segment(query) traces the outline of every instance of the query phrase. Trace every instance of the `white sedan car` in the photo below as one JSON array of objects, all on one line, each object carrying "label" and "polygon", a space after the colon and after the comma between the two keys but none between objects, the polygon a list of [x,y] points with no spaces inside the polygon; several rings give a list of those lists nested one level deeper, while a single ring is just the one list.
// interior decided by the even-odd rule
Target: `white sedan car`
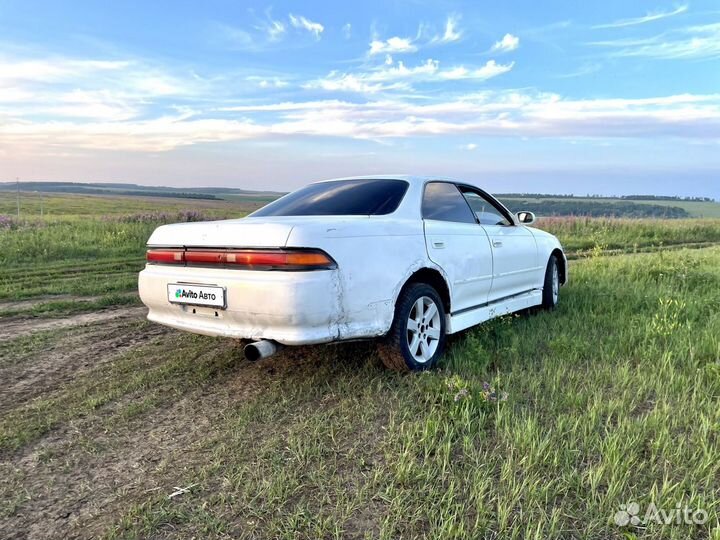
[{"label": "white sedan car", "polygon": [[271,355],[283,345],[302,345],[380,337],[380,355],[389,368],[419,371],[433,366],[443,352],[446,336],[499,316],[534,306],[552,308],[558,303],[559,287],[568,280],[567,260],[556,237],[528,226],[534,219],[532,212],[511,213],[488,193],[472,185],[447,179],[393,175],[336,179],[314,183],[278,199],[243,219],[165,225],[156,229],[148,241],[147,264],[139,277],[139,296],[149,309],[148,320],[199,334],[253,340],[244,350],[251,361]]}]

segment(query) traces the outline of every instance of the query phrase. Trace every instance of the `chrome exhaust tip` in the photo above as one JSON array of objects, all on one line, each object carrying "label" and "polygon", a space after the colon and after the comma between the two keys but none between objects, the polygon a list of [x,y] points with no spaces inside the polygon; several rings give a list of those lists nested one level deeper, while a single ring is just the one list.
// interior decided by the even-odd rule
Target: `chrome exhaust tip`
[{"label": "chrome exhaust tip", "polygon": [[272,356],[281,350],[283,346],[275,341],[269,340],[260,340],[249,344],[244,347],[243,352],[246,359],[253,362]]}]

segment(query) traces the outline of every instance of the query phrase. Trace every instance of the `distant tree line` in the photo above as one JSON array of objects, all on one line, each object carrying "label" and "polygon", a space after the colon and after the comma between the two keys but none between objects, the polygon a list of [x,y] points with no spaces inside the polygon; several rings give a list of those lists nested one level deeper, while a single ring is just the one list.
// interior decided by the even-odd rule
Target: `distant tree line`
[{"label": "distant tree line", "polygon": [[[45,185],[40,189],[33,189],[32,185],[21,183],[20,187],[23,192],[41,191],[45,193],[68,193],[73,194],[133,196],[152,197],[179,198],[210,200],[223,200],[214,194],[189,192],[169,191],[136,190],[108,189],[85,187],[76,185],[70,186],[66,185],[57,187]],[[14,191],[15,185],[10,189],[5,186],[0,187],[0,191]]]},{"label": "distant tree line", "polygon": [[692,197],[688,196],[686,197],[651,195],[626,195],[619,198],[626,200],[651,201],[655,200],[660,201],[674,201],[697,202],[714,202],[714,199],[709,197]]},{"label": "distant tree line", "polygon": [[519,211],[523,210],[530,211],[540,216],[566,216],[573,215],[578,216],[601,217],[654,218],[684,218],[691,217],[689,213],[682,207],[629,202],[625,201],[591,201],[566,198],[562,200],[525,200],[516,198],[510,199],[500,197],[501,202],[512,211]]},{"label": "distant tree line", "polygon": [[570,194],[525,193],[500,193],[495,195],[500,198],[535,198],[544,199],[548,198],[555,199],[612,199],[638,201],[667,201],[690,202],[716,202],[713,198],[708,197],[676,196],[650,195],[632,195],[614,196],[595,194],[578,195]]},{"label": "distant tree line", "polygon": [[[181,192],[169,192],[147,191],[118,191],[110,192],[101,190],[97,190],[97,193],[106,195],[113,194],[119,195],[134,196],[157,197],[178,198],[209,200],[223,200],[212,194]],[[86,191],[83,193],[91,193]]]},{"label": "distant tree line", "polygon": [[[239,195],[262,196],[279,196],[285,194],[281,192],[250,190],[236,188],[198,187],[185,187],[181,188],[161,186],[146,186],[129,183],[93,183],[71,182],[29,181],[20,181],[20,190],[25,191],[57,192],[74,193],[133,194],[139,193],[144,194],[151,193],[155,196],[163,196],[158,193],[168,193],[168,196],[188,197],[192,194],[209,195]],[[17,187],[16,181],[4,182],[0,181],[0,191],[15,191]]]}]

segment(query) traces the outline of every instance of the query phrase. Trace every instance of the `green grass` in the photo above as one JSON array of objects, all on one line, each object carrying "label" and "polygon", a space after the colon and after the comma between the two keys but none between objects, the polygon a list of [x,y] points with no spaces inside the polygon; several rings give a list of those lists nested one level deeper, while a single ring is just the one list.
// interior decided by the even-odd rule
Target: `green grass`
[{"label": "green grass", "polygon": [[[41,208],[45,218],[91,217],[156,212],[177,212],[187,210],[197,210],[207,214],[225,215],[238,212],[242,215],[260,206],[264,199],[252,200],[237,197],[230,201],[137,196],[107,195],[88,195],[61,193],[50,193],[21,192],[21,219],[38,219],[41,215]],[[0,191],[0,215],[16,216],[17,210],[16,192]]]},{"label": "green grass", "polygon": [[[40,219],[40,195],[33,193],[22,193],[21,224],[10,229],[0,229],[0,264],[3,268],[0,278],[0,300],[16,300],[53,295],[104,296],[117,297],[116,293],[131,291],[136,288],[137,274],[142,269],[146,241],[154,229],[163,223],[177,220],[179,212],[198,212],[207,219],[216,219],[242,216],[258,206],[257,202],[239,200],[235,202],[161,198],[59,194],[43,195],[45,218]],[[0,192],[0,214],[14,215],[15,193]]]},{"label": "green grass", "polygon": [[535,226],[557,236],[566,251],[572,254],[585,251],[602,252],[606,250],[626,250],[631,252],[635,250],[687,244],[710,244],[720,242],[720,219],[689,219],[681,220],[637,219],[583,218],[575,217],[559,217],[555,218],[540,218]]},{"label": "green grass", "polygon": [[25,360],[32,359],[38,354],[50,346],[61,338],[61,334],[55,329],[50,331],[36,332],[31,334],[11,339],[0,341],[0,369],[19,363]]},{"label": "green grass", "polygon": [[99,258],[91,262],[80,259],[54,263],[50,262],[38,264],[8,265],[0,277],[0,301],[29,299],[57,295],[72,295],[85,296],[108,295],[136,290],[138,272],[143,268],[144,260],[141,254],[136,253],[123,259]]}]

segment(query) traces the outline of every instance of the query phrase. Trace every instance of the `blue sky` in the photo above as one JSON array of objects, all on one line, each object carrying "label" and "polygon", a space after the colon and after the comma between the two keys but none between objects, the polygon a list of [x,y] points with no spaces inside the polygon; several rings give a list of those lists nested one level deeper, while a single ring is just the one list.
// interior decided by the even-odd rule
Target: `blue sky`
[{"label": "blue sky", "polygon": [[0,179],[118,181],[181,186],[213,185],[263,189],[293,189],[318,178],[371,173],[437,174],[468,179],[496,192],[516,191],[613,194],[650,193],[720,196],[720,5],[716,1],[492,2],[417,1],[349,2],[40,2],[0,0]]}]

